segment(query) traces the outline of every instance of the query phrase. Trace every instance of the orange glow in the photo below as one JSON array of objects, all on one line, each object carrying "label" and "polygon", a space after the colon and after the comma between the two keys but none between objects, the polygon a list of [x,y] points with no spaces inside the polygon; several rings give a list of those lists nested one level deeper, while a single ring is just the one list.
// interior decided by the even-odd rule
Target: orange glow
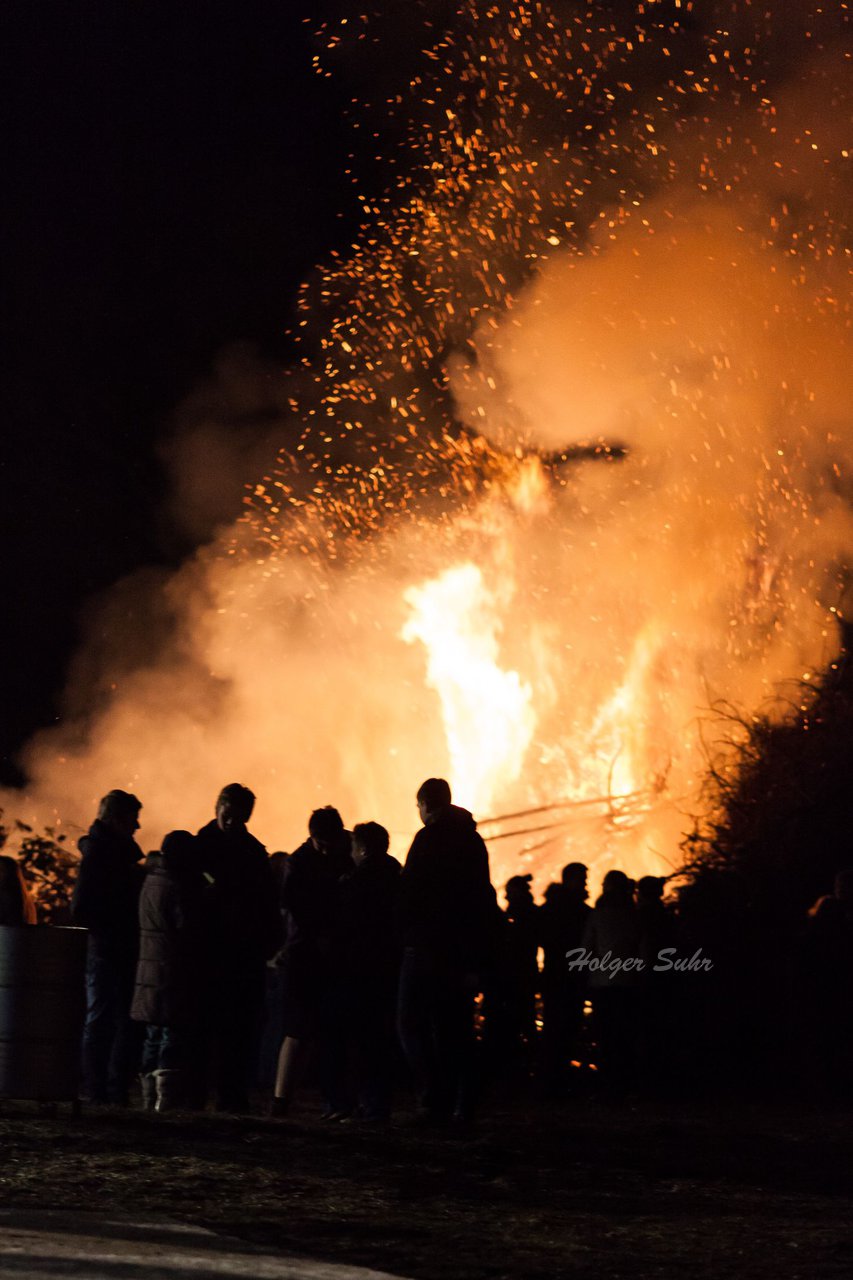
[{"label": "orange glow", "polygon": [[401,634],[407,642],[421,641],[428,653],[427,681],[440,698],[450,763],[450,782],[457,801],[481,814],[492,812],[494,804],[519,780],[535,726],[531,686],[522,683],[516,671],[502,669],[498,662],[498,634],[500,627],[495,611],[496,599],[486,587],[480,568],[469,562],[444,571],[439,577],[406,591],[404,598],[412,613]]},{"label": "orange glow", "polygon": [[[127,639],[115,623],[116,688],[97,715],[33,746],[34,810],[83,824],[100,792],[122,785],[142,795],[144,839],[206,820],[218,785],[238,777],[259,793],[255,829],[271,848],[295,848],[315,804],[337,803],[347,823],[373,818],[389,826],[399,855],[415,829],[414,791],[426,775],[445,775],[484,825],[496,880],[530,868],[538,890],[570,858],[635,874],[675,869],[710,757],[726,759],[711,707],[784,715],[792,688],[835,655],[843,573],[853,554],[849,480],[853,469],[848,127],[852,107],[844,19],[785,10],[804,57],[791,68],[762,6],[735,3],[726,28],[693,7],[591,5],[574,13],[525,0],[460,1],[453,23],[426,31],[423,61],[409,87],[378,106],[407,123],[407,146],[417,157],[380,197],[362,195],[363,227],[349,253],[337,255],[301,290],[296,331],[302,357],[274,391],[282,444],[276,467],[247,488],[245,514],[164,588],[176,636],[157,663],[140,670],[124,664]],[[319,32],[327,53],[368,37],[368,16]]]}]

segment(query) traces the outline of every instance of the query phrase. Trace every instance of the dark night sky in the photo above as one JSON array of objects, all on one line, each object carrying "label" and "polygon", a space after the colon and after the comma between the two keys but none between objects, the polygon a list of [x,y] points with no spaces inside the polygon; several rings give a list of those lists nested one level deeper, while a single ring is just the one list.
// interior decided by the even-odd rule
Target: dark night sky
[{"label": "dark night sky", "polygon": [[167,563],[176,550],[165,545],[159,513],[166,485],[154,451],[176,404],[207,372],[218,351],[234,340],[248,340],[273,359],[287,360],[286,330],[298,284],[314,263],[352,238],[356,208],[352,186],[343,173],[352,137],[341,116],[348,88],[311,72],[312,38],[303,16],[318,10],[309,0],[283,0],[265,5],[103,0],[28,2],[3,10],[4,80],[8,96],[7,225],[3,240],[6,333],[2,457],[5,663],[2,670],[2,782],[17,780],[11,758],[32,730],[56,717],[66,666],[77,640],[83,602],[140,564]]}]

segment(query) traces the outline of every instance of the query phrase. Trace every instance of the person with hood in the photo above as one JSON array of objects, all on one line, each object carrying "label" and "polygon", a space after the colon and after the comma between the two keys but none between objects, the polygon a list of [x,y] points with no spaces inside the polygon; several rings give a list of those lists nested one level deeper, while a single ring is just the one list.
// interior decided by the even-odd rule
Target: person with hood
[{"label": "person with hood", "polygon": [[219,1111],[244,1112],[249,1109],[248,1091],[260,1038],[266,981],[266,961],[275,954],[281,936],[276,886],[264,846],[246,829],[254,807],[255,796],[247,787],[235,782],[224,787],[217,798],[214,818],[197,833],[200,866],[210,888],[205,897],[206,954],[205,1029]]},{"label": "person with hood", "polygon": [[280,901],[284,922],[284,944],[279,958],[282,974],[284,1035],[279,1054],[272,1108],[273,1115],[286,1115],[312,1050],[316,1052],[316,1065],[327,1118],[343,1118],[351,1109],[344,1085],[343,1050],[345,1018],[340,985],[336,979],[341,963],[341,930],[339,881],[354,870],[350,836],[337,809],[329,805],[311,812],[308,823],[308,839],[291,854],[284,867]]},{"label": "person with hood", "polygon": [[101,800],[96,820],[78,845],[82,858],[72,898],[72,923],[89,929],[86,976],[87,1009],[83,1035],[83,1094],[90,1102],[128,1105],[129,1084],[136,1069],[138,1037],[129,1012],[134,989],[139,939],[138,902],[143,876],[139,863],[143,855],[133,836],[139,827],[140,800],[123,790],[112,790]]},{"label": "person with hood", "polygon": [[403,951],[398,1004],[398,1033],[412,1074],[423,1121],[441,1124],[452,1118],[464,1122],[472,1119],[474,1002],[484,970],[490,959],[500,915],[490,878],[488,852],[471,813],[452,804],[450,787],[445,779],[428,778],[417,792],[418,811],[424,825],[413,838],[402,875],[399,917]]},{"label": "person with hood", "polygon": [[166,1111],[188,1100],[189,1075],[195,1062],[202,965],[202,906],[204,885],[196,839],[189,831],[177,830],[164,837],[160,851],[149,854],[145,864],[145,879],[139,901],[140,946],[131,1018],[147,1025],[140,1066],[144,1109]]}]

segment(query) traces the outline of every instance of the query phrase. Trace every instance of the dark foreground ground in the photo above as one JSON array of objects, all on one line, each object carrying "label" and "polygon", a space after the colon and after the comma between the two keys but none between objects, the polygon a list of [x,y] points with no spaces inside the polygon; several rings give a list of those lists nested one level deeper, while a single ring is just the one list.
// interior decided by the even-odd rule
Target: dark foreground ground
[{"label": "dark foreground ground", "polygon": [[56,1208],[146,1215],[197,1224],[277,1250],[379,1269],[422,1280],[548,1280],[614,1277],[738,1277],[846,1277],[853,1275],[853,1113],[726,1103],[612,1108],[585,1102],[545,1108],[493,1110],[470,1139],[424,1133],[400,1126],[382,1130],[326,1124],[309,1107],[295,1120],[178,1115],[160,1116],[118,1110],[42,1113],[32,1104],[0,1103],[0,1200],[6,1208]]}]

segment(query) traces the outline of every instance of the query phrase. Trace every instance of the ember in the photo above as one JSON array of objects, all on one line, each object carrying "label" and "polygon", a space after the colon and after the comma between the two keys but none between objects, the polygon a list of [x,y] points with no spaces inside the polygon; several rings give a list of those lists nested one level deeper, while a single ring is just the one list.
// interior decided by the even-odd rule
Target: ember
[{"label": "ember", "polygon": [[[570,5],[460,3],[455,20],[424,49],[422,72],[388,110],[422,112],[409,140],[423,160],[382,203],[368,204],[360,240],[301,294],[305,359],[286,377],[292,420],[275,471],[251,486],[244,519],[186,567],[168,589],[178,637],[157,667],[127,674],[88,733],[47,734],[29,756],[39,804],[77,822],[101,793],[120,783],[145,797],[146,837],[203,819],[211,778],[242,776],[258,791],[257,833],[272,847],[295,842],[313,805],[333,801],[350,821],[376,816],[394,830],[399,852],[414,829],[413,788],[425,774],[443,775],[479,816],[565,804],[551,822],[489,827],[496,880],[526,861],[543,879],[574,850],[600,874],[614,861],[631,873],[671,869],[707,761],[702,718],[721,700],[752,713],[831,659],[838,643],[834,621],[853,535],[846,490],[853,453],[848,229],[838,211],[849,209],[847,16],[842,5],[796,18],[803,57],[791,66],[792,40],[776,42],[769,6],[727,5],[725,22],[691,4]],[[326,29],[319,63],[371,31],[367,17]]]}]

